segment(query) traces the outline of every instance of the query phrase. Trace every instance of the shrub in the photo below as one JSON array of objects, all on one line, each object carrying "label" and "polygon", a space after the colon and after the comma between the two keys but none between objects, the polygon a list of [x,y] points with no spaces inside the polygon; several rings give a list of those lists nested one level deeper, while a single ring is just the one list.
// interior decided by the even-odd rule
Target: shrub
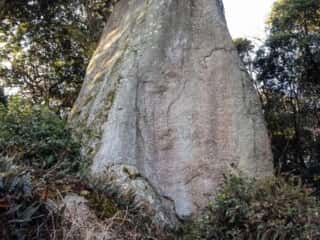
[{"label": "shrub", "polygon": [[15,164],[23,164],[35,168],[46,169],[53,168],[58,169],[64,172],[78,171],[80,164],[80,145],[72,139],[71,133],[66,126],[66,122],[61,119],[57,115],[46,108],[41,106],[35,106],[18,98],[11,98],[7,107],[0,107],[0,156],[5,156],[13,158]]},{"label": "shrub", "polygon": [[320,205],[316,198],[311,195],[311,190],[303,186],[292,181],[288,182],[282,179],[270,179],[265,181],[251,180],[233,176],[227,178],[225,183],[222,189],[216,197],[214,202],[209,206],[204,217],[189,229],[189,237],[185,239],[236,240],[288,240],[309,240],[320,239]]}]

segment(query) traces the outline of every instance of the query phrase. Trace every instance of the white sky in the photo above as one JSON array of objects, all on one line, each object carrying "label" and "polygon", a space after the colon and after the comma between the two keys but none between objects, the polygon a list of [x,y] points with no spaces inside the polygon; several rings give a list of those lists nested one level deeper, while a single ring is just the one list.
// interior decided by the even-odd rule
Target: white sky
[{"label": "white sky", "polygon": [[267,17],[271,10],[272,5],[275,0],[223,0],[225,9],[225,12],[230,32],[233,38],[241,37],[254,38],[264,38],[265,34],[264,35],[265,22]]}]

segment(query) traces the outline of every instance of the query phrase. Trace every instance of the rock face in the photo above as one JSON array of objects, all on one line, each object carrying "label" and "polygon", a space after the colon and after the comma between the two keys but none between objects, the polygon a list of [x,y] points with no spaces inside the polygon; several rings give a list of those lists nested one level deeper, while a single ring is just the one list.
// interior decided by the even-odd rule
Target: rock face
[{"label": "rock face", "polygon": [[107,167],[124,165],[133,166],[153,187],[162,200],[171,201],[178,216],[184,218],[196,213],[207,204],[208,200],[215,193],[224,173],[228,171],[240,171],[252,177],[261,177],[272,175],[272,155],[259,100],[233,46],[226,24],[221,0],[121,0],[115,7],[113,14],[109,20],[97,49],[87,70],[87,75],[81,92],[71,114],[70,123],[80,134],[84,142],[83,153],[93,159],[91,171],[94,176],[103,176]]}]

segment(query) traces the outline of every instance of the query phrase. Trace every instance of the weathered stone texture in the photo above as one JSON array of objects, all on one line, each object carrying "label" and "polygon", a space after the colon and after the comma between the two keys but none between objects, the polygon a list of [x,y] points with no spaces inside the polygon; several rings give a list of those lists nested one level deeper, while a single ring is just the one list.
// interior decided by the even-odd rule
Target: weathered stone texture
[{"label": "weathered stone texture", "polygon": [[233,46],[231,38],[228,32],[220,0],[122,0],[117,4],[104,32],[99,45],[88,68],[84,85],[70,117],[71,124],[79,130],[85,143],[84,154],[93,158],[92,173],[102,175],[107,166],[124,164],[136,167],[164,199],[172,199],[178,216],[182,218],[193,214],[206,205],[209,198],[215,193],[224,172],[240,170],[250,176],[263,177],[272,174],[271,154],[269,141],[258,98]]}]

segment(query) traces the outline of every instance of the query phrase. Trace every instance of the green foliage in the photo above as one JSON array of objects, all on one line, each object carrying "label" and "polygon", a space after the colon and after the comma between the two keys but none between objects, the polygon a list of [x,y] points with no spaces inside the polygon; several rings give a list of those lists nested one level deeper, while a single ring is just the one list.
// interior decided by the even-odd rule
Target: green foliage
[{"label": "green foliage", "polygon": [[67,108],[71,106],[81,86],[85,71],[85,67],[88,61],[88,56],[85,41],[87,38],[85,36],[86,29],[79,16],[71,12],[76,11],[75,6],[70,3],[68,4],[61,0],[57,1],[32,1],[24,0],[22,1],[11,1],[6,3],[1,21],[0,30],[0,43],[3,45],[0,50],[0,76],[5,82],[7,86],[18,86],[24,95],[29,97],[36,103],[44,103],[53,108]]},{"label": "green foliage", "polygon": [[18,98],[14,98],[9,101],[8,107],[0,109],[0,155],[13,158],[15,164],[20,164],[42,169],[46,169],[53,168],[62,172],[75,172],[79,170],[81,163],[80,159],[79,144],[72,139],[71,132],[66,126],[66,122],[50,111],[47,108],[34,106]]},{"label": "green foliage", "polygon": [[272,141],[272,147],[277,171],[293,174],[302,177],[303,181],[313,185],[320,193],[320,136],[319,132],[320,120],[320,40],[320,1],[316,0],[305,1],[301,0],[280,0],[275,2],[268,23],[268,32],[267,39],[255,54],[256,56],[251,65],[255,76],[255,82],[259,92]]},{"label": "green foliage", "polygon": [[251,59],[252,60],[250,55],[253,53],[254,47],[253,42],[252,44],[251,40],[244,38],[237,38],[233,40],[233,42],[239,54],[241,59],[245,65],[246,66],[247,66],[251,63]]},{"label": "green foliage", "polygon": [[100,192],[95,189],[95,190],[90,192],[88,191],[83,191],[82,193],[86,198],[89,202],[89,206],[95,211],[97,217],[101,219],[112,218],[116,213],[120,211],[120,209],[115,201],[110,196],[108,197],[107,195]]},{"label": "green foliage", "polygon": [[92,38],[98,40],[100,36],[101,32],[109,17],[112,12],[112,7],[120,0],[81,0],[81,4],[83,4],[87,16],[86,20],[86,24],[87,24],[91,34]]},{"label": "green foliage", "polygon": [[270,179],[266,181],[262,181],[252,180],[231,176],[226,181],[222,189],[216,197],[215,201],[209,206],[205,216],[195,225],[191,226],[192,231],[186,239],[229,240],[243,240],[247,239],[262,240],[278,240],[285,239],[308,240],[320,238],[320,203],[311,194],[311,190],[293,182],[287,182],[281,179]]},{"label": "green foliage", "polygon": [[4,6],[0,12],[0,78],[10,87],[19,87],[23,95],[29,97],[35,104],[45,104],[56,111],[68,111],[72,106],[77,96],[83,81],[87,64],[95,48],[112,5],[116,1],[110,0],[72,0],[68,1],[60,0],[5,0]]},{"label": "green foliage", "polygon": [[307,0],[309,1],[301,0],[279,0],[274,3],[272,11],[268,22],[270,26],[272,31],[283,31],[292,33],[296,31],[298,33],[301,31],[307,30],[307,28],[314,32],[319,31],[320,21],[320,11],[319,13],[320,2],[317,0]]}]

